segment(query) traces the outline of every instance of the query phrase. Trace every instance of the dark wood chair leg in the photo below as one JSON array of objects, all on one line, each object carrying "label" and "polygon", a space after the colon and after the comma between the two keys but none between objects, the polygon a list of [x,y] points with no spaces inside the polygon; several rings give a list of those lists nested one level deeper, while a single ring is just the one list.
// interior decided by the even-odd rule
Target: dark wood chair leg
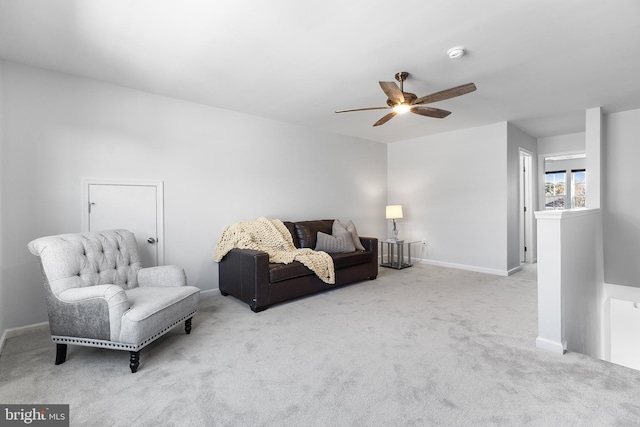
[{"label": "dark wood chair leg", "polygon": [[185,330],[186,334],[190,334],[192,327],[192,318],[190,318],[185,321]]},{"label": "dark wood chair leg", "polygon": [[56,356],[55,365],[63,364],[66,360],[67,348],[67,344],[63,344],[57,343],[56,346]]},{"label": "dark wood chair leg", "polygon": [[139,361],[140,351],[130,351],[130,368],[132,373],[136,373],[139,366]]}]

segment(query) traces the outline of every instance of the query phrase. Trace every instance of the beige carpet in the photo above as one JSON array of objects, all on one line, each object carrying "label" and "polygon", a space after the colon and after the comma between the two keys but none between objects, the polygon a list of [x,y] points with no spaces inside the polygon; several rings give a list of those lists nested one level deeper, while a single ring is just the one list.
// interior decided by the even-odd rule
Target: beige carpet
[{"label": "beige carpet", "polygon": [[154,425],[199,426],[467,426],[488,425],[619,426],[640,424],[640,372],[574,353],[559,356],[534,348],[537,329],[535,269],[529,268],[508,278],[418,264],[411,268],[399,271],[381,268],[378,280],[363,282],[273,307],[257,315],[237,300],[214,293],[204,297],[189,337],[179,327],[142,352],[139,372],[131,375],[128,366],[128,353],[70,346],[66,364],[54,366],[55,347],[44,332],[9,339],[0,358],[0,403],[70,403],[71,425],[149,426]]}]

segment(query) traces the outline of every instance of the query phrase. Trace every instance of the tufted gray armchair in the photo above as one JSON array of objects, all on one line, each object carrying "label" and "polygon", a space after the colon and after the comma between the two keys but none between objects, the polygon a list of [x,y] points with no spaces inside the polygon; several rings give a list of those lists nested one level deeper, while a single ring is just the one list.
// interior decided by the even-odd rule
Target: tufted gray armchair
[{"label": "tufted gray armchair", "polygon": [[140,350],[184,320],[187,335],[191,330],[191,320],[197,309],[200,289],[186,285],[186,276],[183,270],[175,266],[161,266],[142,269],[135,236],[127,230],[109,230],[105,231],[43,237],[32,241],[28,245],[29,251],[40,258],[43,274],[52,340],[57,344],[56,365],[65,363],[68,344],[130,351],[130,368],[133,373],[138,370]]}]

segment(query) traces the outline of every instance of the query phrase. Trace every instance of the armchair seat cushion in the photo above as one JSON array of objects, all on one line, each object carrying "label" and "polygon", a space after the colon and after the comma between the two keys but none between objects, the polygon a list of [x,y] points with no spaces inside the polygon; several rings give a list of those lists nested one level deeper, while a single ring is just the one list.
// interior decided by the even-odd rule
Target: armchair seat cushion
[{"label": "armchair seat cushion", "polygon": [[130,289],[125,291],[130,304],[130,309],[122,315],[120,335],[118,341],[125,344],[137,345],[143,345],[153,340],[177,324],[191,317],[196,311],[199,298],[199,288],[191,286],[180,286],[178,287],[141,287]]}]

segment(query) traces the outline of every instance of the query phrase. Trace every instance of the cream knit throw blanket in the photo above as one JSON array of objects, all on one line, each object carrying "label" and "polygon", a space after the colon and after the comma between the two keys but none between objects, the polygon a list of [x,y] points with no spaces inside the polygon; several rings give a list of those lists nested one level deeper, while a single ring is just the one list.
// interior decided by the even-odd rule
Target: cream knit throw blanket
[{"label": "cream knit throw blanket", "polygon": [[288,264],[294,261],[299,261],[311,270],[324,282],[330,284],[335,284],[335,274],[333,260],[327,253],[306,248],[299,249],[294,246],[291,234],[284,224],[280,220],[261,217],[256,220],[250,221],[242,221],[228,226],[223,232],[218,242],[215,252],[214,261],[219,262],[233,248],[258,250],[268,253],[270,262]]}]

